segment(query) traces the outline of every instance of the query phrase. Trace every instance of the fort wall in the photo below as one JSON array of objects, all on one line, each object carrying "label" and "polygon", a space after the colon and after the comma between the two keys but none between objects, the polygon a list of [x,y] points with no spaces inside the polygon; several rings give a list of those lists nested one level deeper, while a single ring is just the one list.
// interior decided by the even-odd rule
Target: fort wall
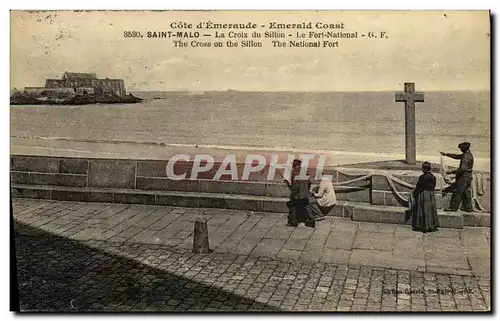
[{"label": "fort wall", "polygon": [[71,88],[74,90],[77,88],[94,88],[96,93],[107,93],[119,96],[125,96],[126,92],[123,79],[96,79],[95,74],[91,74],[87,77],[72,77],[73,73],[67,73],[69,74],[64,74],[62,79],[46,79],[45,88],[49,88],[53,89],[58,88]]},{"label": "fort wall", "polygon": [[70,94],[72,93],[74,94],[75,92],[73,88],[56,88],[36,87],[25,87],[24,90],[25,91],[28,93],[38,93],[47,92],[66,93]]}]

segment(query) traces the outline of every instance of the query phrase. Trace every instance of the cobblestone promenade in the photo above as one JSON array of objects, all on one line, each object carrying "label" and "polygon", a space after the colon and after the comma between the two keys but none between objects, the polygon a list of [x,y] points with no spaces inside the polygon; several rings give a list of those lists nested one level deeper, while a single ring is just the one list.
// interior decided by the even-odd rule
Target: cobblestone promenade
[{"label": "cobblestone promenade", "polygon": [[[15,238],[20,302],[22,311],[307,311],[489,311],[491,299],[490,288],[490,228],[444,229],[428,234],[413,232],[409,226],[353,222],[347,219],[330,217],[318,222],[315,229],[285,227],[286,215],[225,210],[117,204],[66,202],[23,199],[14,199]],[[210,247],[214,252],[206,255],[191,254],[193,221],[201,216],[208,219]]]}]

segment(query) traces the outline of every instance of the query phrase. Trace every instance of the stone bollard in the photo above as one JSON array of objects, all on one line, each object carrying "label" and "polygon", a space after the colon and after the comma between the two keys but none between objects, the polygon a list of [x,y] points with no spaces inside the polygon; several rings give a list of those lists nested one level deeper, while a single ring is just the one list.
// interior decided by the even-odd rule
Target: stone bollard
[{"label": "stone bollard", "polygon": [[198,254],[205,254],[209,253],[209,244],[208,235],[207,220],[203,218],[198,218],[194,223],[193,247],[193,253]]}]

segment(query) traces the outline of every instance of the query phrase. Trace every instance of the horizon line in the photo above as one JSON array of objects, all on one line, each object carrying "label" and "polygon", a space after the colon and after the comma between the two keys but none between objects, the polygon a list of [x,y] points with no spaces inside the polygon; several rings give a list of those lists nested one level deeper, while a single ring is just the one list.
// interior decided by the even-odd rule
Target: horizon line
[{"label": "horizon line", "polygon": [[[194,90],[186,89],[169,90],[151,89],[127,89],[127,91],[146,92],[150,92],[154,91],[159,92],[184,92],[193,93],[216,92],[228,93],[235,92],[302,92],[306,93],[313,92],[397,92],[403,92],[403,90],[393,90],[389,89],[383,90],[246,90],[232,89],[228,90],[218,89]],[[491,92],[491,88],[489,89],[440,89],[418,90],[415,92],[455,92],[459,91],[472,92]]]},{"label": "horizon line", "polygon": [[[337,90],[333,89],[327,90],[258,90],[230,89],[201,89],[197,90],[193,89],[126,89],[127,92],[177,92],[194,93],[217,92],[225,93],[238,92],[270,92],[277,93],[275,92],[292,93],[320,93],[343,92],[389,92],[393,93],[398,92],[403,92],[405,89],[396,90],[398,89],[392,89],[374,90],[370,89],[366,90]],[[416,90],[416,92],[485,92],[491,92],[491,88],[486,89],[424,89]],[[10,91],[22,91],[26,88],[32,87],[34,86],[25,86],[20,88],[15,86],[10,88]]]}]

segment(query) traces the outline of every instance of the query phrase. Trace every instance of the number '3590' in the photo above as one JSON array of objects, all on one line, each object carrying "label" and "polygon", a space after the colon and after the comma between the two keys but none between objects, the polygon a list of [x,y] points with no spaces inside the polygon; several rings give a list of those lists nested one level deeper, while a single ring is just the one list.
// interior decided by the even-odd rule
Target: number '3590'
[{"label": "number '3590'", "polygon": [[141,33],[138,31],[124,31],[124,37],[129,38],[131,38],[142,37]]}]

